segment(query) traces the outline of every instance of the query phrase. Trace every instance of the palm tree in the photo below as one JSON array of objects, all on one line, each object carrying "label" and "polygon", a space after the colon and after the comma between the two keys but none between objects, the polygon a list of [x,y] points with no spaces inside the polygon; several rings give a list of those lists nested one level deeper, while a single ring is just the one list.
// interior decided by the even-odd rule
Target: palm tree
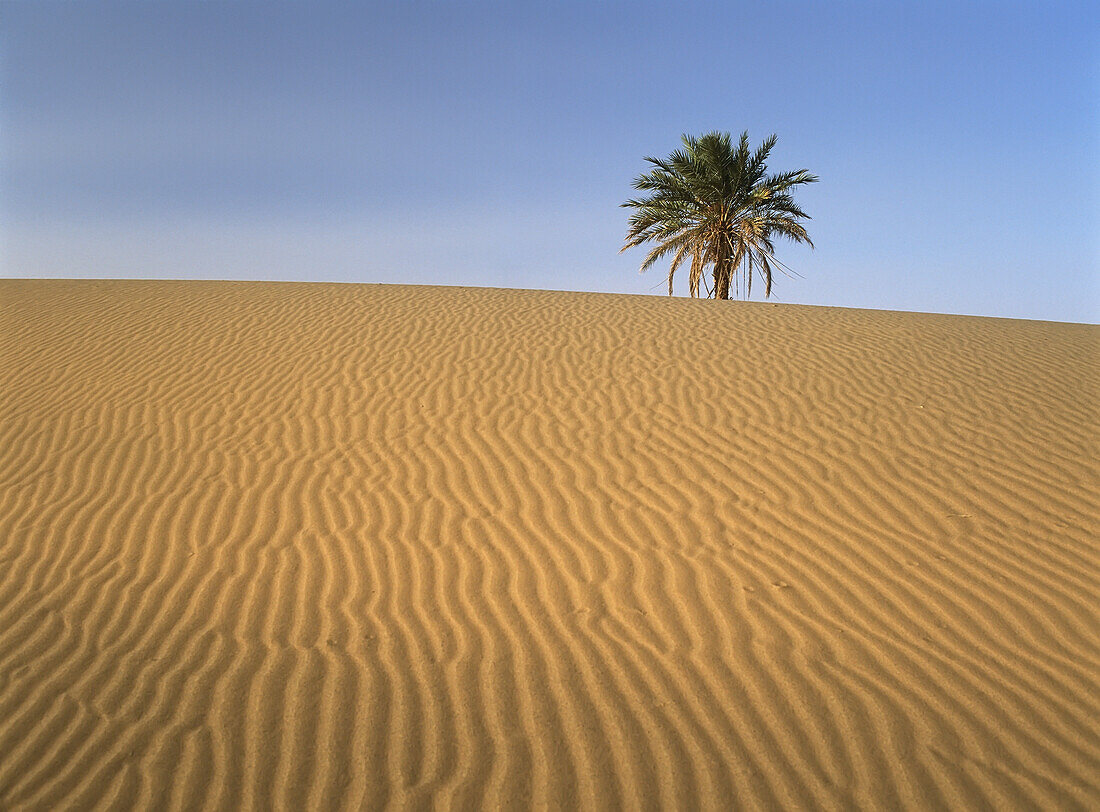
[{"label": "palm tree", "polygon": [[774,133],[751,153],[746,131],[735,148],[728,133],[711,132],[699,138],[683,135],[683,148],[672,153],[667,159],[645,158],[655,168],[634,180],[633,187],[650,195],[621,204],[634,210],[623,251],[651,240],[656,243],[640,268],[644,271],[664,256],[673,255],[668,280],[672,296],[674,274],[683,262],[690,259],[689,290],[693,297],[699,296],[699,284],[709,266],[714,286],[707,294],[727,300],[739,270],[743,270],[745,297],[750,294],[754,271],[759,273],[765,285],[765,296],[771,296],[773,269],[790,270],[775,257],[774,237],[779,236],[814,246],[800,220],[811,219],[795,203],[788,190],[797,185],[815,182],[819,179],[805,170],[766,176],[766,160],[777,139]]}]

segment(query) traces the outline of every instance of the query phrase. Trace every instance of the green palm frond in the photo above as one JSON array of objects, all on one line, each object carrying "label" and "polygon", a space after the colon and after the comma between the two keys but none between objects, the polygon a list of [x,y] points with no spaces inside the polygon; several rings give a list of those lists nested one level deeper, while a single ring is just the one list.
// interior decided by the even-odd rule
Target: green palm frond
[{"label": "green palm frond", "polygon": [[668,282],[671,296],[675,272],[690,259],[689,293],[696,298],[708,268],[714,285],[706,290],[719,298],[729,298],[731,284],[750,295],[753,275],[759,274],[765,286],[765,296],[770,296],[775,268],[786,274],[792,272],[775,257],[774,236],[814,246],[801,222],[811,218],[796,205],[789,189],[819,180],[805,169],[767,176],[767,159],[778,139],[772,134],[753,151],[745,131],[735,144],[729,133],[711,132],[698,137],[682,135],[682,146],[665,158],[645,157],[653,169],[633,180],[633,188],[644,194],[621,205],[633,209],[623,250],[653,242],[642,264],[642,271],[671,255]]}]

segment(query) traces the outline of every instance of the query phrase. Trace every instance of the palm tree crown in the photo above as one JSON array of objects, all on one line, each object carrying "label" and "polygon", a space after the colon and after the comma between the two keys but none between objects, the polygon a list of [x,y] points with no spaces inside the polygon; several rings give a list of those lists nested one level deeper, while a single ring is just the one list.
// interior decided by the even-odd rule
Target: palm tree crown
[{"label": "palm tree crown", "polygon": [[645,158],[655,168],[634,180],[633,187],[650,195],[621,204],[634,210],[623,250],[651,240],[656,243],[641,266],[642,272],[666,255],[672,256],[668,280],[671,295],[675,271],[690,258],[689,290],[696,297],[706,268],[710,268],[714,287],[707,294],[726,300],[739,270],[743,270],[745,297],[749,296],[754,270],[764,281],[766,297],[771,295],[773,268],[786,268],[775,256],[774,237],[779,236],[814,246],[800,220],[811,218],[796,205],[788,190],[797,185],[815,182],[819,179],[805,170],[766,176],[766,160],[777,139],[773,133],[755,152],[750,152],[747,131],[735,147],[728,133],[711,132],[698,138],[683,135],[683,148],[672,153],[667,159]]}]

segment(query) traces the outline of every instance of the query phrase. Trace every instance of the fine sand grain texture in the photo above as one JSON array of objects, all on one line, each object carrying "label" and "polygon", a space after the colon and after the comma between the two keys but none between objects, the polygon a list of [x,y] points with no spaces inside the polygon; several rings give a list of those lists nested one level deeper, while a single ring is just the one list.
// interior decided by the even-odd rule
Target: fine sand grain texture
[{"label": "fine sand grain texture", "polygon": [[628,296],[479,289],[279,283],[38,281],[0,281],[0,809],[762,808],[1100,809],[1099,443],[1100,327],[1084,325]]}]

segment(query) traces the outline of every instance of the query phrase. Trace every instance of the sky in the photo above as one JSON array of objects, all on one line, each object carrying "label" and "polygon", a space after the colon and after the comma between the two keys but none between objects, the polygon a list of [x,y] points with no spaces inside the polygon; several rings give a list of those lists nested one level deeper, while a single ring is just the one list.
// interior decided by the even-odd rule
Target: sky
[{"label": "sky", "polygon": [[571,2],[116,2],[1,1],[0,6],[0,277],[265,279],[460,285],[665,295],[666,268],[637,273],[645,249],[621,252],[629,211],[622,208],[647,155],[665,156],[679,146],[681,133],[748,132],[753,144],[777,133],[769,170],[809,169],[821,181],[796,191],[815,249],[781,242],[777,255],[801,277],[778,276],[772,299],[779,302],[1086,322],[1100,322],[1100,7],[1084,2]]}]

